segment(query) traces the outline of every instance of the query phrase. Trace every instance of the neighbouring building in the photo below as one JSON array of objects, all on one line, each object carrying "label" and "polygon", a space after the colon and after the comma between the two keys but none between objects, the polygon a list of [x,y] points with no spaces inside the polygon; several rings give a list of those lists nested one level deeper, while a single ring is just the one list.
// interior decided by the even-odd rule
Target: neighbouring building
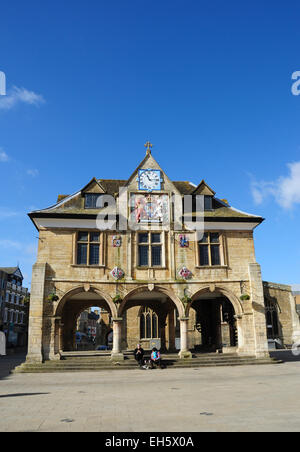
[{"label": "neighbouring building", "polygon": [[27,288],[23,287],[23,276],[19,267],[0,267],[0,322],[6,335],[8,348],[11,347],[24,347],[27,345],[28,335],[29,303],[30,295]]},{"label": "neighbouring building", "polygon": [[95,309],[89,308],[81,313],[77,321],[77,330],[76,334],[77,350],[82,349],[93,349],[98,346],[102,345],[108,347],[108,336],[111,331],[109,316],[109,313],[102,308]]},{"label": "neighbouring building", "polygon": [[296,308],[298,314],[300,317],[300,292],[299,290],[295,290],[294,292],[293,290],[293,294],[295,298]]},{"label": "neighbouring building", "polygon": [[112,359],[122,359],[123,351],[134,348],[139,341],[147,350],[155,345],[164,351],[177,351],[181,358],[191,358],[191,349],[206,352],[234,352],[240,355],[263,357],[268,356],[268,341],[287,347],[300,338],[299,320],[290,287],[262,281],[260,265],[256,261],[253,235],[255,230],[265,219],[236,209],[225,200],[219,199],[203,179],[197,186],[187,181],[171,181],[152,155],[151,146],[148,142],[146,156],[129,178],[123,180],[93,179],[84,187],[72,195],[59,195],[57,203],[48,208],[28,214],[40,235],[37,260],[33,268],[31,292],[28,362],[58,359],[60,350],[66,351],[75,350],[77,321],[81,312],[95,306],[107,313],[102,319],[106,336],[102,338],[103,345],[113,330]]}]

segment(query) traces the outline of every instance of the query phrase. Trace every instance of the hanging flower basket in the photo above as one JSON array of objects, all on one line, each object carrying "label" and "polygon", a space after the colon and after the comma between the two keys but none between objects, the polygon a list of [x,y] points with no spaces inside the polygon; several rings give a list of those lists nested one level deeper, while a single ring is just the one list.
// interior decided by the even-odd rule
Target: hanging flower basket
[{"label": "hanging flower basket", "polygon": [[59,300],[59,298],[55,293],[51,293],[47,298],[47,301],[54,302]]},{"label": "hanging flower basket", "polygon": [[244,295],[241,295],[240,300],[243,301],[247,301],[251,299],[250,295],[246,294],[242,294]]},{"label": "hanging flower basket", "polygon": [[187,305],[187,304],[192,302],[192,298],[189,297],[185,295],[185,296],[181,298],[182,303],[185,305]]},{"label": "hanging flower basket", "polygon": [[113,302],[116,304],[120,304],[122,301],[123,300],[120,294],[118,294],[114,297],[113,298]]}]

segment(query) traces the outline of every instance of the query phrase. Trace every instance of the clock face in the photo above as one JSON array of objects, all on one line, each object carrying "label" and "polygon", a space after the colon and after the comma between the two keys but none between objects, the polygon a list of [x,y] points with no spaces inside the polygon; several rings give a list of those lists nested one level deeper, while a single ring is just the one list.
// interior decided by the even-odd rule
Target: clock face
[{"label": "clock face", "polygon": [[161,188],[161,179],[160,170],[157,170],[148,169],[144,170],[139,170],[139,189],[142,190],[146,190],[150,191],[155,190],[160,190]]}]

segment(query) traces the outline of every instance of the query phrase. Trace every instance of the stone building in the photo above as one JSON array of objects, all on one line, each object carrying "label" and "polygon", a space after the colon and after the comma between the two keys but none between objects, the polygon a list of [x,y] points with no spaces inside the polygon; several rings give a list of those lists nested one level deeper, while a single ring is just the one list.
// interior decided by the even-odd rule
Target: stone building
[{"label": "stone building", "polygon": [[107,316],[108,313],[102,308],[96,309],[89,308],[81,313],[77,320],[77,350],[82,349],[88,350],[92,350],[101,345],[108,346],[108,335],[111,330],[109,318]]},{"label": "stone building", "polygon": [[27,288],[23,287],[23,276],[19,267],[0,267],[0,323],[6,335],[8,347],[24,347],[27,343],[29,313],[29,299],[30,295]]},{"label": "stone building", "polygon": [[148,142],[146,157],[127,180],[93,179],[84,187],[73,195],[59,195],[57,203],[48,208],[28,214],[39,233],[39,243],[37,260],[33,268],[30,313],[30,334],[27,361],[37,361],[59,359],[59,351],[75,350],[76,322],[81,312],[95,305],[107,312],[105,320],[107,331],[113,330],[112,359],[122,359],[123,351],[134,348],[139,341],[147,349],[156,345],[163,351],[178,351],[180,358],[191,358],[191,349],[206,352],[234,352],[240,355],[264,357],[268,354],[265,297],[278,307],[274,300],[277,296],[285,314],[280,336],[290,344],[299,336],[299,323],[292,300],[291,291],[281,289],[275,285],[263,285],[260,266],[256,261],[253,237],[254,230],[263,222],[263,218],[237,210],[225,200],[218,199],[215,192],[202,180],[197,186],[190,182],[170,180],[151,154],[151,146]]}]

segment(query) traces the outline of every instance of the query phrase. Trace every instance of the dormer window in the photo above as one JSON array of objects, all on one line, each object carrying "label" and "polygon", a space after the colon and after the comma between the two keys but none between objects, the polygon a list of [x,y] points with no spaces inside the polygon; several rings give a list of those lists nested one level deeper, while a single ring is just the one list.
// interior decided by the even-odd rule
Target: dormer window
[{"label": "dormer window", "polygon": [[209,211],[213,210],[212,204],[213,198],[212,196],[205,195],[204,198],[204,209],[205,211]]},{"label": "dormer window", "polygon": [[88,193],[86,194],[85,195],[85,209],[95,209],[101,207],[100,204],[100,202],[98,201],[102,194]]}]

